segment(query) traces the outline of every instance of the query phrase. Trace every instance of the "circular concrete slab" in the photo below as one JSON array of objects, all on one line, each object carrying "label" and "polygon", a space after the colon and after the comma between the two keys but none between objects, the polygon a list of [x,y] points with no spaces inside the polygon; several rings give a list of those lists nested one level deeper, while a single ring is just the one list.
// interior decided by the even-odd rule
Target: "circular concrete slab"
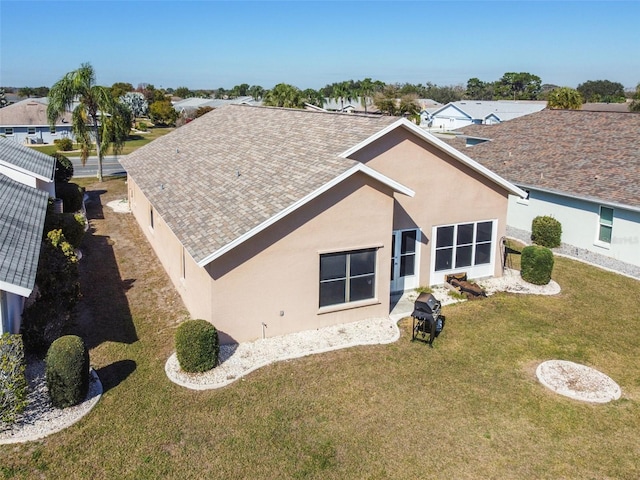
[{"label": "circular concrete slab", "polygon": [[606,375],[592,368],[569,361],[557,360],[550,360],[542,363],[537,367],[536,372],[537,377],[542,384],[556,393],[578,400],[596,403],[606,403],[610,401],[619,399],[621,395],[621,390],[617,383]]}]

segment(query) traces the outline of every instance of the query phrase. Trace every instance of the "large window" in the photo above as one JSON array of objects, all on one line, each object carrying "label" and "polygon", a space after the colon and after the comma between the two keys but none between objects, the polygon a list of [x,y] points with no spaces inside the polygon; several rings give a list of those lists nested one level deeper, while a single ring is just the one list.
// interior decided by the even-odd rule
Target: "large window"
[{"label": "large window", "polygon": [[613,216],[613,209],[611,208],[600,206],[599,225],[599,231],[598,240],[602,242],[610,244],[612,238]]},{"label": "large window", "polygon": [[435,270],[439,271],[455,269],[491,263],[491,258],[493,231],[493,221],[485,221],[437,227],[436,238]]},{"label": "large window", "polygon": [[320,255],[320,294],[319,303],[320,307],[340,304],[375,298],[375,281],[376,249],[366,249],[347,252],[324,254]]}]

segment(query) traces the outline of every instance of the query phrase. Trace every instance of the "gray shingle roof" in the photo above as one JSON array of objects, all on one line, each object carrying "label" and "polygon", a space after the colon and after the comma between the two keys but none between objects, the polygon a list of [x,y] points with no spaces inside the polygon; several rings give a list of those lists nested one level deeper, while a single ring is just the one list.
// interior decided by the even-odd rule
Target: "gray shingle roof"
[{"label": "gray shingle roof", "polygon": [[375,117],[236,105],[229,105],[217,109],[132,153],[122,160],[123,165],[193,258],[198,262],[260,225],[353,167],[357,162],[338,155],[398,120],[394,117]]},{"label": "gray shingle roof", "polygon": [[459,130],[467,135],[488,138],[492,140],[466,149],[465,153],[508,180],[518,185],[534,187],[600,201],[605,204],[614,203],[640,209],[640,114],[624,113],[554,110],[543,111],[496,125],[472,125]]},{"label": "gray shingle roof", "polygon": [[56,162],[54,158],[31,148],[22,145],[4,137],[0,137],[0,161],[9,165],[28,172],[44,180],[53,181],[54,177]]},{"label": "gray shingle roof", "polygon": [[483,119],[492,114],[497,116],[502,121],[512,120],[516,118],[543,110],[546,106],[546,102],[542,101],[487,101],[463,100],[453,102],[432,111],[432,115],[436,115],[450,105],[452,105],[464,112],[472,119]]},{"label": "gray shingle roof", "polygon": [[48,198],[48,194],[44,191],[24,185],[0,174],[0,284],[4,284],[2,288],[27,297],[34,287]]}]

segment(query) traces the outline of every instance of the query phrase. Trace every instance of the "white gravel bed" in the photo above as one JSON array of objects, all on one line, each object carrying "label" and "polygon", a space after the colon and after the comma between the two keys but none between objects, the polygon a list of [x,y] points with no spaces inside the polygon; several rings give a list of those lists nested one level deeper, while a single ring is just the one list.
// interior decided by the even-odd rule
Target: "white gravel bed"
[{"label": "white gravel bed", "polygon": [[45,363],[41,360],[29,359],[26,370],[26,375],[28,383],[27,406],[24,412],[19,415],[16,422],[12,424],[0,423],[0,444],[20,443],[36,440],[57,432],[74,424],[90,411],[97,403],[102,395],[103,389],[99,377],[92,368],[88,394],[84,401],[77,405],[63,409],[56,408],[51,404],[45,379]]},{"label": "white gravel bed", "polygon": [[223,387],[237,380],[248,373],[271,363],[358,345],[384,344],[394,342],[401,336],[397,325],[387,317],[367,320],[263,339],[251,342],[221,346],[219,357],[220,364],[207,372],[195,374],[186,373],[181,370],[175,354],[171,355],[165,365],[165,371],[170,380],[182,386],[196,390],[203,390]]},{"label": "white gravel bed", "polygon": [[542,384],[558,394],[578,400],[595,403],[605,403],[621,398],[621,390],[618,384],[606,375],[590,367],[564,360],[551,360],[541,363],[536,370],[536,376]]},{"label": "white gravel bed", "polygon": [[504,292],[543,295],[552,295],[559,294],[561,289],[558,283],[552,280],[546,285],[535,285],[523,280],[520,275],[520,271],[511,269],[505,269],[502,277],[498,277],[479,280],[477,282],[485,291],[489,295],[499,292]]},{"label": "white gravel bed", "polygon": [[115,200],[107,203],[107,206],[117,213],[129,213],[130,211],[129,205],[127,199],[122,199],[120,200]]}]

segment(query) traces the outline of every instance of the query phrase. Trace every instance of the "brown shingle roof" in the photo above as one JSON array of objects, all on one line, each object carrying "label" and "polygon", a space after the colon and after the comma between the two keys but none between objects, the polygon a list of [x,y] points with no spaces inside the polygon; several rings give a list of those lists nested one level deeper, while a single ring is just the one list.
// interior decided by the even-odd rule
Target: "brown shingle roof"
[{"label": "brown shingle roof", "polygon": [[229,105],[215,110],[134,152],[122,160],[123,165],[193,258],[198,262],[255,228],[356,165],[356,161],[339,157],[341,153],[398,120],[394,117],[375,117],[236,105]]},{"label": "brown shingle roof", "polygon": [[[29,98],[0,109],[0,125],[7,126],[45,126],[49,125],[47,117],[47,99],[41,99]],[[57,125],[64,124],[71,124],[72,116],[70,112],[65,112],[62,117],[58,118],[56,122]]]},{"label": "brown shingle roof", "polygon": [[614,203],[640,208],[640,114],[625,113],[554,110],[546,110],[496,125],[475,125],[459,130],[466,135],[487,138],[492,140],[466,149],[465,153],[508,180],[523,187],[534,187],[600,201],[604,203]]}]

